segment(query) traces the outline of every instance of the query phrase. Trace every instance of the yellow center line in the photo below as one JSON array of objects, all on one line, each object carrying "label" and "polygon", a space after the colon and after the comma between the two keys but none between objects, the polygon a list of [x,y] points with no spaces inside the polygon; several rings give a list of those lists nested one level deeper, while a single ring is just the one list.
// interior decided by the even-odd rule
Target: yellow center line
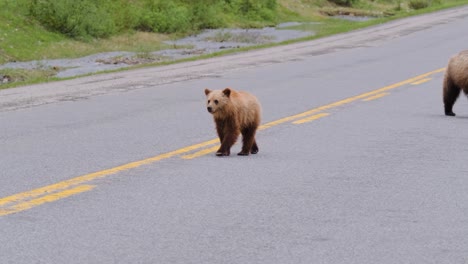
[{"label": "yellow center line", "polygon": [[61,192],[47,195],[45,196],[24,202],[13,205],[12,206],[0,209],[0,216],[8,215],[11,214],[30,209],[37,206],[47,203],[53,202],[76,194],[92,190],[96,186],[90,185],[82,185],[76,187],[72,189],[65,190]]},{"label": "yellow center line", "polygon": [[413,85],[418,85],[429,81],[433,78],[423,78],[425,79],[417,80],[417,81],[410,83]]},{"label": "yellow center line", "polygon": [[365,93],[355,96],[347,98],[343,100],[332,103],[316,108],[310,110],[299,114],[283,118],[260,126],[258,130],[261,130],[287,122],[297,119],[306,117],[306,116],[314,114],[340,106],[353,102],[360,99],[374,95],[380,93],[403,86],[403,85],[411,83],[419,80],[428,76],[436,73],[443,72],[446,68],[441,68],[436,70],[423,74],[417,76],[391,85],[387,86]]},{"label": "yellow center line", "polygon": [[377,94],[373,96],[372,96],[362,99],[364,101],[369,101],[374,100],[388,95],[391,93],[379,93],[381,94]]},{"label": "yellow center line", "polygon": [[[74,187],[75,186],[122,172],[157,162],[158,161],[180,155],[218,143],[219,145],[219,139],[213,139],[208,141],[186,147],[173,151],[142,160],[133,162],[108,169],[80,176],[39,188],[11,195],[0,199],[0,216],[29,209],[44,203],[54,201],[82,192],[92,189],[89,185]],[[416,82],[433,74],[441,72],[446,68],[441,68],[409,79],[404,81],[387,86],[379,89],[315,108],[299,114],[287,117],[261,125],[258,130],[263,130],[278,125],[298,119],[303,119],[307,117],[348,103],[393,89],[407,84]],[[181,156],[185,159],[189,159],[201,156],[211,152],[215,151],[218,146],[214,146],[203,150],[198,151],[192,154]],[[37,197],[41,198],[33,199]]]},{"label": "yellow center line", "polygon": [[219,147],[219,145],[218,145],[205,149],[199,151],[191,154],[185,155],[180,158],[184,159],[191,159],[195,158],[208,154],[215,152]]},{"label": "yellow center line", "polygon": [[313,121],[321,118],[330,115],[329,113],[321,113],[319,114],[313,115],[306,118],[294,121],[293,124],[302,124],[304,123]]},{"label": "yellow center line", "polygon": [[212,140],[197,144],[170,152],[146,159],[126,164],[109,169],[104,170],[80,176],[67,180],[43,187],[29,191],[16,194],[0,199],[0,206],[2,206],[9,203],[18,202],[22,200],[33,198],[39,196],[46,195],[61,190],[69,188],[72,186],[80,184],[115,174],[119,172],[125,171],[165,159],[210,145],[218,142],[218,139]]}]

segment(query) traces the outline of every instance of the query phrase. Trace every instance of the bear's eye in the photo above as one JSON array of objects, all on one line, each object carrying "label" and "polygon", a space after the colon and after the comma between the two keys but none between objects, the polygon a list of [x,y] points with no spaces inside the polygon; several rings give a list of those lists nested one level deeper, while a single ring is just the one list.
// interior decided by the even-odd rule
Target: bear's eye
[{"label": "bear's eye", "polygon": [[217,104],[219,103],[218,100],[214,100],[214,103]]},{"label": "bear's eye", "polygon": [[210,100],[208,100],[208,105],[210,102]]}]

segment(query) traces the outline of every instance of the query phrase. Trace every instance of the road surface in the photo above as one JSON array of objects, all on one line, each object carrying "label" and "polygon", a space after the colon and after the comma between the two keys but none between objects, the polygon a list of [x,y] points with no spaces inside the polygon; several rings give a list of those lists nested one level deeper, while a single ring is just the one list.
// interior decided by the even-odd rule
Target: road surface
[{"label": "road surface", "polygon": [[[449,57],[468,46],[468,6],[427,15],[409,18],[349,33],[301,43],[175,65],[94,76],[0,91],[0,253],[0,263],[370,263],[468,263],[468,170],[467,155],[468,107],[466,98],[461,97],[454,107],[457,117],[444,117],[441,93],[443,73]],[[204,88],[221,89],[225,87],[250,91],[258,97],[263,107],[262,125],[257,137],[260,153],[246,157],[232,156],[220,159],[213,154],[217,144],[214,123],[205,108]],[[241,146],[237,143],[231,153],[237,153]]]}]

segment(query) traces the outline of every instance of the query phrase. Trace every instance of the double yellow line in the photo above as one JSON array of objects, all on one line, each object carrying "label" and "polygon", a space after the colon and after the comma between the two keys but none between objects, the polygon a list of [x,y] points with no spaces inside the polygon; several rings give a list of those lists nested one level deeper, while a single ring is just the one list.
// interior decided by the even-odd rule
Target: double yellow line
[{"label": "double yellow line", "polygon": [[[136,168],[162,160],[178,156],[183,159],[191,159],[215,152],[219,146],[219,139],[213,139],[208,141],[186,147],[173,151],[142,160],[133,162],[112,168],[80,176],[36,189],[19,193],[6,197],[0,199],[0,217],[30,209],[43,204],[53,202],[77,194],[89,191],[96,187],[95,185],[88,185],[92,181]],[[296,115],[290,116],[267,123],[260,126],[259,130],[267,129],[284,123],[291,122],[294,124],[301,124],[322,118],[330,114],[324,112],[356,101],[365,99],[372,100],[388,95],[388,91],[402,86],[408,84],[412,84],[416,85],[430,80],[429,76],[438,73],[443,72],[446,68],[441,68],[388,86],[332,103],[318,107]]]}]

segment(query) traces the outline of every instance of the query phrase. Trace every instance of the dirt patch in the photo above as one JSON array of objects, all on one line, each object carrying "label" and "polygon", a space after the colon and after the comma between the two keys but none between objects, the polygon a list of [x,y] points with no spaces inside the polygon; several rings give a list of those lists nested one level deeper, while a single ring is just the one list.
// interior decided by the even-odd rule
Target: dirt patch
[{"label": "dirt patch", "polygon": [[162,56],[157,56],[150,54],[138,54],[132,57],[124,56],[119,56],[108,58],[97,59],[96,61],[97,63],[101,63],[105,65],[117,65],[121,64],[130,65],[135,65],[144,64],[155,63],[163,61],[168,59]]},{"label": "dirt patch", "polygon": [[384,14],[382,13],[371,12],[367,12],[360,10],[348,9],[344,8],[342,9],[323,9],[319,12],[323,15],[324,15],[336,18],[341,19],[352,21],[366,21],[378,18],[384,16]]}]

